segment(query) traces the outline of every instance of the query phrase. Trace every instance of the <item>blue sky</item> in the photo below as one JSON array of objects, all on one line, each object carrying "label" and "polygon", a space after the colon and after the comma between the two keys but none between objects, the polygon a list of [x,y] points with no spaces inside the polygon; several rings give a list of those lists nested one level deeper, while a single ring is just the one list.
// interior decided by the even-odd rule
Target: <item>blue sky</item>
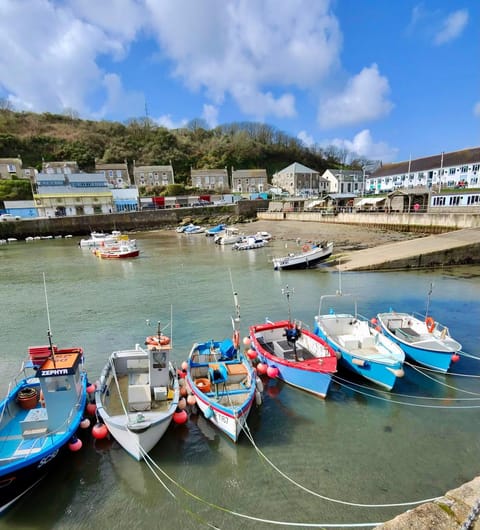
[{"label": "blue sky", "polygon": [[17,0],[0,0],[0,97],[10,101],[15,110],[59,113],[73,108],[82,118],[123,121],[144,115],[169,128],[181,127],[194,118],[203,118],[209,126],[242,121],[263,121],[309,144],[324,147],[333,145],[362,157],[394,162],[480,145],[480,48],[478,40],[479,2],[475,0],[428,0],[421,2],[404,0]]}]

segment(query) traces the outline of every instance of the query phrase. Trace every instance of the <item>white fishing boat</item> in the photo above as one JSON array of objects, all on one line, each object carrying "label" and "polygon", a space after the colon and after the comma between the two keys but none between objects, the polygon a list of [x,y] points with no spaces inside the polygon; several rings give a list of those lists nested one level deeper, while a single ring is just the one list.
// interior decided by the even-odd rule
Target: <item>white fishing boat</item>
[{"label": "white fishing boat", "polygon": [[179,398],[179,385],[176,371],[170,360],[171,346],[170,339],[158,331],[157,336],[147,337],[145,349],[138,344],[132,349],[116,351],[111,353],[101,374],[100,383],[95,393],[95,400],[98,413],[113,437],[134,459],[140,460],[158,443],[170,424],[177,409]]},{"label": "white fishing boat", "polygon": [[273,258],[272,263],[273,261],[274,270],[295,269],[302,269],[315,267],[319,263],[328,258],[333,253],[333,242],[321,242],[323,243],[306,244],[302,247],[302,251],[298,253],[291,253],[283,257]]},{"label": "white fishing boat", "polygon": [[236,243],[241,240],[243,236],[240,233],[239,229],[235,227],[225,227],[224,233],[218,234],[214,237],[214,243],[221,245],[232,245]]},{"label": "white fishing boat", "polygon": [[81,248],[85,248],[100,247],[113,242],[117,242],[120,238],[122,236],[121,232],[117,230],[113,230],[112,233],[97,232],[95,231],[91,232],[90,238],[86,239],[81,239],[79,244]]},{"label": "white fishing boat", "polygon": [[250,250],[254,249],[263,248],[268,242],[264,239],[255,235],[250,236],[246,236],[239,241],[232,245],[232,250]]}]

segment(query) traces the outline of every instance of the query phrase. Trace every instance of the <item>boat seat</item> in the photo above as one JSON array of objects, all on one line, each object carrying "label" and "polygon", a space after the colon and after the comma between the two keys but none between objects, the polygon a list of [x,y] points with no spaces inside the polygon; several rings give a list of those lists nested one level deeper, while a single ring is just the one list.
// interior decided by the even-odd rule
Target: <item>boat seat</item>
[{"label": "boat seat", "polygon": [[149,384],[129,384],[128,389],[128,402],[129,410],[133,412],[151,410],[151,392]]},{"label": "boat seat", "polygon": [[367,337],[362,337],[361,342],[361,347],[364,348],[370,348],[375,346],[375,338],[372,336],[365,336]]},{"label": "boat seat", "polygon": [[20,422],[22,431],[22,435],[26,438],[31,437],[35,437],[40,435],[46,433],[47,429],[48,417],[46,408],[36,408],[30,410],[23,421]]},{"label": "boat seat", "polygon": [[350,350],[359,348],[359,342],[357,338],[353,335],[351,334],[347,334],[345,335],[339,335],[338,337],[338,341],[346,350]]}]

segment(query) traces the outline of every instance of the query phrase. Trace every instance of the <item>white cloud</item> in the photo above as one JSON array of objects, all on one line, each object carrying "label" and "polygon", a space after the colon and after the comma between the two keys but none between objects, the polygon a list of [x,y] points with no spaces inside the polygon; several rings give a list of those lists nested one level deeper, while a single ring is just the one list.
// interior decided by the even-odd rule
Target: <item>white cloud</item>
[{"label": "white cloud", "polygon": [[175,129],[182,128],[186,126],[189,121],[185,118],[178,121],[173,120],[170,114],[166,114],[161,116],[157,118],[153,118],[153,121],[159,125],[165,127],[169,129]]},{"label": "white cloud", "polygon": [[334,138],[336,139],[321,141],[322,145],[327,146],[332,145],[341,149],[345,149],[352,154],[352,156],[364,157],[373,160],[381,160],[385,162],[394,161],[398,153],[398,149],[391,147],[385,142],[374,142],[370,130],[364,129],[354,136],[353,140],[342,139]]},{"label": "white cloud", "polygon": [[143,115],[145,108],[145,100],[142,92],[126,91],[123,86],[121,78],[115,74],[107,74],[103,77],[102,84],[106,91],[105,101],[100,110],[92,115],[98,119],[110,114],[122,116],[127,108],[131,118]]},{"label": "white cloud", "polygon": [[474,107],[473,111],[475,116],[480,117],[480,101],[474,105]]},{"label": "white cloud", "polygon": [[318,118],[319,124],[324,128],[330,128],[340,126],[357,124],[367,121],[375,120],[388,114],[394,105],[389,101],[388,96],[390,89],[387,78],[380,75],[377,65],[373,63],[371,67],[363,69],[360,73],[349,80],[343,92],[321,102],[319,107]]},{"label": "white cloud", "polygon": [[315,143],[314,138],[305,131],[301,130],[297,135],[297,137],[308,147],[312,147]]},{"label": "white cloud", "polygon": [[203,111],[202,116],[210,128],[215,128],[218,124],[218,108],[212,105],[206,104],[204,105],[203,106]]},{"label": "white cloud", "polygon": [[462,9],[449,14],[443,21],[440,29],[434,38],[434,44],[441,45],[449,42],[457,38],[462,33],[468,22],[469,17],[467,9]]},{"label": "white cloud", "polygon": [[263,118],[267,116],[293,116],[295,112],[295,101],[291,90],[281,89],[276,94],[270,89],[274,84],[283,87],[315,87],[337,63],[342,40],[337,20],[329,11],[329,0],[293,0],[288,2],[245,0],[207,0],[203,2],[188,0],[183,1],[181,10],[175,2],[159,2],[155,0],[145,0],[151,12],[152,25],[165,56],[175,64],[174,75],[182,79],[187,86],[195,90],[204,90],[209,98],[217,105],[222,103],[227,96],[231,96],[243,112],[255,118]]},{"label": "white cloud", "polygon": [[69,7],[56,4],[49,0],[2,0],[0,6],[0,84],[18,109],[27,109],[39,112],[43,111],[60,112],[65,108],[71,108],[83,115],[92,113],[88,100],[106,81],[104,72],[98,67],[97,58],[100,54],[119,56],[123,55],[124,45],[122,41],[107,34],[100,28],[76,17]]}]

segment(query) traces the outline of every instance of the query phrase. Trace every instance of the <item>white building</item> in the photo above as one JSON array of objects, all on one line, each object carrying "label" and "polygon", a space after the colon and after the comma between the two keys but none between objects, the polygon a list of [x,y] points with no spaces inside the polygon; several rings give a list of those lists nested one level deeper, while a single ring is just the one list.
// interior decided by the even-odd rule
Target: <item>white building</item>
[{"label": "white building", "polygon": [[340,194],[350,194],[361,195],[363,191],[364,174],[363,171],[347,169],[327,169],[322,175],[323,178],[329,182],[329,193]]},{"label": "white building", "polygon": [[427,157],[390,164],[383,165],[366,178],[366,191],[370,193],[388,193],[398,189],[426,188],[438,191],[443,188],[459,189],[479,187],[480,161],[480,148],[472,148],[459,151],[439,154]]},{"label": "white building", "polygon": [[292,196],[297,196],[301,195],[314,196],[322,195],[329,192],[329,183],[325,179],[321,177],[318,171],[309,168],[299,163],[295,162],[287,167],[275,173],[272,179],[272,185],[282,189]]}]

